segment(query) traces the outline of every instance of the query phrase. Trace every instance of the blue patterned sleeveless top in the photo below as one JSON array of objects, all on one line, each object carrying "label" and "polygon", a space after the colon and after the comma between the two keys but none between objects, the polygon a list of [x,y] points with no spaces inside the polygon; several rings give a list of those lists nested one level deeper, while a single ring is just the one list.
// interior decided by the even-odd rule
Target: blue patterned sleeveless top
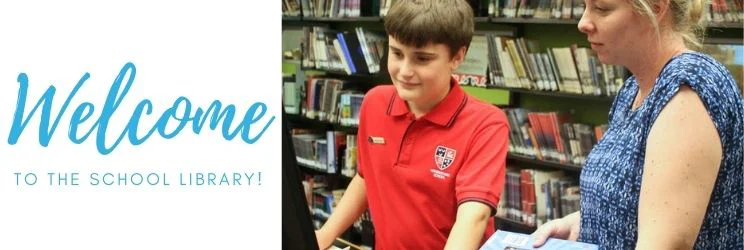
[{"label": "blue patterned sleeveless top", "polygon": [[647,137],[654,122],[662,110],[683,84],[687,84],[699,95],[717,129],[723,148],[721,165],[704,220],[695,244],[695,249],[744,249],[741,238],[744,233],[744,184],[743,179],[744,105],[734,80],[725,67],[707,55],[695,52],[687,52],[673,57],[664,67],[650,93],[639,107],[633,112],[632,105],[639,87],[634,75],[628,79],[615,99],[609,114],[609,127],[602,139],[592,150],[581,172],[580,181],[581,198],[580,202],[581,216],[580,241],[598,244],[601,249],[631,249],[635,247],[637,236],[638,209]]}]

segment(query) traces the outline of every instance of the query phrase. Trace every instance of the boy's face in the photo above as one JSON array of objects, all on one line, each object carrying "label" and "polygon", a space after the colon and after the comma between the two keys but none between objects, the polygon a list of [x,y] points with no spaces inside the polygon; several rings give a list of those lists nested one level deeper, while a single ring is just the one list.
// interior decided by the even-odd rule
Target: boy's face
[{"label": "boy's face", "polygon": [[449,46],[442,44],[429,44],[419,48],[405,45],[400,43],[390,35],[389,38],[388,71],[399,96],[408,102],[416,105],[425,107],[433,105],[444,99],[449,91],[450,87],[450,81],[453,70],[457,68],[464,57],[464,48],[458,51],[456,57],[450,57]]}]

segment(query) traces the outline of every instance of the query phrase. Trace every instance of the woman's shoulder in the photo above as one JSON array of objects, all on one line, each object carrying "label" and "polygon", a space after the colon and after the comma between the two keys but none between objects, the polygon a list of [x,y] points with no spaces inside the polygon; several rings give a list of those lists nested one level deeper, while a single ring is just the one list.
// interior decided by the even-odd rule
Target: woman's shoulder
[{"label": "woman's shoulder", "polygon": [[733,81],[731,74],[725,66],[709,55],[700,52],[696,52],[686,52],[676,56],[670,60],[662,77],[680,77],[689,80],[701,80],[707,82]]},{"label": "woman's shoulder", "polygon": [[692,89],[699,93],[704,94],[703,98],[728,99],[740,99],[741,95],[734,79],[732,75],[725,66],[710,56],[706,54],[698,52],[686,52],[673,58],[668,64],[660,75],[658,79],[662,85],[667,85],[668,89],[673,90],[670,94],[674,94],[681,84],[689,85]]},{"label": "woman's shoulder", "polygon": [[689,52],[678,56],[669,63],[669,71],[664,73],[660,76],[662,100],[667,102],[675,96],[693,98],[699,98],[721,133],[738,130],[744,120],[744,101],[733,77],[725,66],[710,56],[699,52]]}]

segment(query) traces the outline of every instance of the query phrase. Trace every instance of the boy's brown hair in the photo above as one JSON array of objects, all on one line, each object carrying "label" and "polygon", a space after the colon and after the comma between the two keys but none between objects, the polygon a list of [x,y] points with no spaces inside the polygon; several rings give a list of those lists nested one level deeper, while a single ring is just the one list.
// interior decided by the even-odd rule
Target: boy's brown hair
[{"label": "boy's brown hair", "polygon": [[444,44],[448,46],[450,50],[450,58],[454,57],[457,51],[463,47],[468,47],[472,39],[474,31],[473,11],[471,6],[464,0],[397,0],[385,16],[384,23],[387,34],[391,36],[404,45],[418,47],[422,47],[430,43],[440,44]]}]

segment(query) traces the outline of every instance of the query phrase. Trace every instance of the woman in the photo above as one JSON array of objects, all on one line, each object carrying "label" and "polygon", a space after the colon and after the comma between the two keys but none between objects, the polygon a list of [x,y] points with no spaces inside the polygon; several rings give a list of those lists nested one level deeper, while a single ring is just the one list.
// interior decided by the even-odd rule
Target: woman
[{"label": "woman", "polygon": [[730,73],[719,63],[708,56],[691,50],[699,45],[692,30],[700,29],[704,4],[702,0],[586,0],[586,9],[578,27],[587,37],[602,63],[623,65],[633,73],[616,98],[610,111],[609,129],[601,141],[593,148],[583,169],[580,180],[581,196],[580,211],[542,226],[533,234],[536,238],[535,246],[541,246],[548,237],[575,240],[597,244],[603,249],[743,249],[744,211],[744,191],[742,154],[744,105]]}]

